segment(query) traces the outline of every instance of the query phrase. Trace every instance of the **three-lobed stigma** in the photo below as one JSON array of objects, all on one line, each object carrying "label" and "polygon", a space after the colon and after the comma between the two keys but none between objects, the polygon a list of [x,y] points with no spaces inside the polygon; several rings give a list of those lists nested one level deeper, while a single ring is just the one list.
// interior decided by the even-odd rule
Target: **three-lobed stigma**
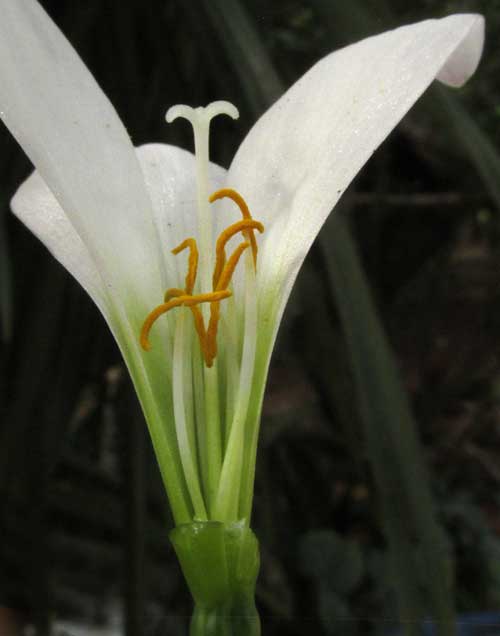
[{"label": "three-lobed stigma", "polygon": [[[251,247],[254,266],[256,268],[258,248],[254,233],[257,229],[261,234],[264,230],[262,223],[253,219],[246,203],[241,195],[233,189],[225,188],[214,192],[209,198],[210,203],[223,198],[229,198],[237,204],[244,219],[231,225],[221,232],[216,243],[215,262],[212,279],[212,291],[198,294],[193,293],[197,276],[199,256],[197,244],[195,238],[188,238],[171,251],[175,255],[189,248],[188,268],[184,289],[170,288],[165,292],[164,301],[149,313],[142,326],[140,336],[140,344],[145,351],[150,350],[149,334],[153,325],[159,317],[176,307],[189,307],[192,313],[195,327],[206,366],[211,368],[217,353],[217,334],[220,317],[220,301],[232,295],[229,285],[237,265],[244,251]],[[236,247],[228,258],[225,249],[228,241],[240,232],[245,240]],[[205,323],[199,304],[210,302],[210,314],[208,328]]]}]

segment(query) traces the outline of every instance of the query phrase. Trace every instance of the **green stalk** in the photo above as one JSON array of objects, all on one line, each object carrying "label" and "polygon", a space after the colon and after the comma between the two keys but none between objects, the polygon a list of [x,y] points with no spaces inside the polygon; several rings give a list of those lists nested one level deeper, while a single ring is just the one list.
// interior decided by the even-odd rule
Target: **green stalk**
[{"label": "green stalk", "polygon": [[455,632],[451,559],[446,548],[446,537],[437,520],[427,472],[409,403],[401,383],[398,370],[372,300],[371,296],[347,222],[339,209],[325,224],[328,239],[323,250],[330,280],[346,338],[363,422],[369,457],[378,489],[383,529],[389,546],[400,609],[400,615],[407,634],[420,634],[420,622],[429,610],[437,620],[437,632],[442,636],[452,636]]}]

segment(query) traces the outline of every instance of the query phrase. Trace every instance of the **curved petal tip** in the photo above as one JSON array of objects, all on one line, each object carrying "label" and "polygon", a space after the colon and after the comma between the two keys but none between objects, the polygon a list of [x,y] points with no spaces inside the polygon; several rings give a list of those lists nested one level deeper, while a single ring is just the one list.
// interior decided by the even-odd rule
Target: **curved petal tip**
[{"label": "curved petal tip", "polygon": [[455,32],[462,25],[464,33],[463,37],[458,43],[456,48],[451,54],[441,70],[437,75],[437,79],[446,84],[453,87],[460,87],[473,75],[477,68],[483,51],[485,31],[485,21],[483,16],[479,14],[460,14],[458,15],[453,15],[446,19],[450,24],[450,31]]}]

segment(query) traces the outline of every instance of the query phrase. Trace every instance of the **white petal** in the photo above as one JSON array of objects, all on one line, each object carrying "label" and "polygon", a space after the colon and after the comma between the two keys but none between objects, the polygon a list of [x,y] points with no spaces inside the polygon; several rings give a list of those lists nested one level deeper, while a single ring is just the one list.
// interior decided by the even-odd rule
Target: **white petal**
[{"label": "white petal", "polygon": [[34,172],[19,188],[11,202],[11,207],[14,213],[46,246],[59,262],[76,278],[102,311],[106,314],[106,296],[101,277],[87,249],[50,190],[38,173]]},{"label": "white petal", "polygon": [[479,15],[458,15],[456,16],[450,16],[449,21],[464,19],[472,19],[470,30],[452,52],[436,77],[439,81],[454,87],[460,87],[473,75],[476,70],[480,60],[484,44],[484,34],[485,26],[483,17]]},{"label": "white petal", "polygon": [[[196,201],[195,159],[191,153],[177,147],[163,144],[146,144],[136,149],[146,185],[151,199],[154,219],[163,250],[167,270],[170,274],[163,283],[162,291],[169,287],[183,284],[186,273],[185,259],[171,255],[171,249],[188,237],[198,237]],[[106,292],[96,264],[79,235],[46,184],[38,173],[34,172],[20,186],[11,202],[11,207],[14,213],[46,246],[53,255],[80,283],[102,310],[106,305]],[[216,190],[224,186],[226,172],[224,168],[212,163],[209,170],[211,190]]]},{"label": "white petal", "polygon": [[[153,212],[166,264],[167,279],[164,283],[164,288],[175,286],[183,287],[186,273],[186,258],[181,255],[173,256],[170,251],[188,237],[192,237],[199,241],[196,193],[195,159],[193,154],[174,146],[162,144],[148,144],[138,148],[137,152],[148,191],[152,202]],[[211,162],[209,171],[210,191],[214,191],[224,186],[226,170]],[[213,205],[214,211],[214,226],[218,227],[222,220],[217,215],[217,207]]]},{"label": "white petal", "polygon": [[153,289],[158,293],[160,278],[156,236],[149,201],[135,153],[128,136],[114,109],[69,43],[37,3],[33,0],[0,0],[0,114],[51,190],[83,241],[105,279],[108,292],[122,294],[125,280],[139,298]]},{"label": "white petal", "polygon": [[440,20],[431,20],[408,26],[367,39],[331,54],[319,62],[270,108],[256,124],[241,145],[228,174],[228,185],[239,190],[249,203],[253,216],[263,221],[266,228],[258,266],[260,283],[283,307],[301,263],[325,219],[351,181],[371,155],[435,78],[457,85],[463,83],[476,68],[481,53],[483,40],[483,17],[476,15],[456,15]]}]

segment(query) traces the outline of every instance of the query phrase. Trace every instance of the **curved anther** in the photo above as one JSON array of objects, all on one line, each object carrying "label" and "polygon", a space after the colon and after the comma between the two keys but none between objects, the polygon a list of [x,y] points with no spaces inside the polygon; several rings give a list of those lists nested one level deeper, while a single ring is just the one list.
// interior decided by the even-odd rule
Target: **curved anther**
[{"label": "curved anther", "polygon": [[211,367],[217,354],[217,333],[220,316],[220,303],[212,303],[210,306],[210,318],[205,340],[206,344],[206,355],[205,359],[207,366]]},{"label": "curved anther", "polygon": [[219,278],[226,262],[225,248],[228,241],[239,232],[249,233],[244,230],[255,229],[262,233],[264,230],[263,224],[258,221],[251,219],[245,219],[235,223],[223,230],[217,239],[216,248],[216,261],[213,274],[213,288],[216,289]]},{"label": "curved anther", "polygon": [[[212,302],[210,306],[210,318],[208,327],[206,333],[206,344],[208,361],[206,357],[207,366],[212,366],[213,360],[217,354],[217,335],[218,325],[220,318],[220,304],[217,302]],[[219,279],[215,293],[218,293],[226,290],[241,256],[246,249],[250,246],[250,242],[243,242],[235,249],[225,264]]]},{"label": "curved anther", "polygon": [[158,306],[148,314],[142,326],[140,336],[140,342],[141,346],[144,350],[149,351],[151,347],[148,337],[151,329],[154,323],[159,317],[173,308],[183,304],[183,299],[189,298],[189,296],[179,296],[168,301]]},{"label": "curved anther", "polygon": [[246,241],[237,246],[225,264],[218,281],[216,289],[213,291],[218,292],[227,289],[235,269],[242,254],[251,244],[247,241]]},{"label": "curved anther", "polygon": [[199,339],[200,345],[205,361],[208,364],[205,344],[206,340],[206,333],[204,321],[203,316],[200,309],[197,305],[192,305],[190,308],[193,316],[195,329],[197,333]]},{"label": "curved anther", "polygon": [[217,302],[225,299],[232,295],[231,291],[227,289],[222,289],[211,292],[186,297],[183,303],[184,306],[189,307],[194,306],[200,303],[213,302]]},{"label": "curved anther", "polygon": [[165,292],[164,297],[164,303],[168,302],[171,298],[173,298],[181,296],[186,294],[185,290],[183,290],[179,288],[170,288]]},{"label": "curved anther", "polygon": [[186,294],[192,294],[197,274],[197,270],[199,257],[197,245],[195,239],[191,238],[187,238],[175,248],[171,250],[172,254],[176,255],[188,247],[190,251],[188,263],[188,272],[185,279],[186,286],[185,291]]},{"label": "curved anther", "polygon": [[[229,188],[223,188],[213,193],[209,198],[209,202],[211,203],[224,198],[229,198],[238,205],[242,215],[245,220],[253,220],[248,206],[243,198],[236,190]],[[255,268],[256,266],[258,247],[253,230],[247,230],[244,234],[246,239],[250,242],[252,250],[254,265]]]},{"label": "curved anther", "polygon": [[142,326],[140,337],[140,343],[142,348],[147,351],[151,348],[149,341],[149,333],[153,325],[159,317],[176,307],[182,306],[191,307],[200,303],[211,302],[217,302],[232,295],[230,290],[222,290],[191,296],[193,295],[184,295],[178,296],[156,307],[146,318]]}]

